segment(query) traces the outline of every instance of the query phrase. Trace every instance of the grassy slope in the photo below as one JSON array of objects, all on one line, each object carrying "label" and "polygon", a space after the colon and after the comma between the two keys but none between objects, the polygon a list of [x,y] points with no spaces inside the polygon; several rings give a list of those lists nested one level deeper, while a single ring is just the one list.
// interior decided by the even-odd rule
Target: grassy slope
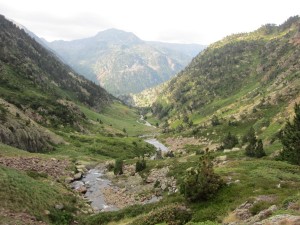
[{"label": "grassy slope", "polygon": [[[132,158],[147,152],[154,152],[154,147],[146,143],[136,136],[144,134],[151,133],[156,130],[152,127],[148,127],[137,122],[139,116],[135,110],[116,102],[114,102],[111,106],[107,107],[103,112],[99,113],[84,106],[80,106],[81,111],[84,113],[90,122],[86,125],[89,130],[89,133],[84,134],[74,131],[72,132],[56,131],[56,133],[64,137],[64,139],[70,144],[57,146],[57,150],[49,154],[62,155],[74,159],[72,160],[85,158],[86,160],[99,161],[120,158],[126,159],[127,158]],[[123,130],[125,127],[126,133]]]},{"label": "grassy slope", "polygon": [[[259,159],[252,159],[245,156],[243,151],[239,152],[225,153],[212,153],[213,157],[223,155],[227,155],[227,163],[222,166],[216,167],[215,170],[225,181],[231,180],[233,182],[229,185],[225,185],[212,200],[195,203],[186,202],[179,193],[171,195],[165,195],[162,202],[152,204],[144,206],[132,206],[126,209],[116,212],[103,213],[83,219],[83,224],[129,224],[137,216],[148,213],[152,210],[159,210],[160,207],[168,205],[174,202],[185,203],[191,208],[193,214],[192,221],[196,224],[216,224],[229,219],[233,222],[237,220],[227,215],[239,205],[247,201],[253,202],[254,198],[260,196],[265,195],[272,196],[273,200],[261,205],[261,210],[265,209],[274,204],[279,207],[275,214],[289,213],[299,215],[300,213],[296,211],[287,210],[287,206],[289,202],[295,202],[300,205],[299,199],[300,171],[299,166],[291,165],[285,162],[275,161],[268,158]],[[156,167],[162,167],[170,164],[172,168],[169,175],[175,176],[180,184],[185,174],[185,170],[197,164],[199,156],[191,155],[184,158],[167,159],[147,164],[147,170]],[[215,223],[209,222],[205,223],[205,221],[215,221]]]},{"label": "grassy slope", "polygon": [[[36,217],[38,220],[42,220],[48,223],[52,223],[50,219],[45,213],[45,210],[50,211],[53,216],[58,215],[54,208],[55,204],[63,204],[65,208],[64,215],[70,215],[80,203],[70,190],[65,187],[62,183],[55,182],[54,179],[48,176],[37,176],[33,177],[28,173],[24,171],[20,171],[0,165],[0,208],[14,212],[23,212]],[[45,159],[50,159],[50,157],[44,154],[30,153],[0,143],[0,157],[37,157]],[[0,221],[9,221],[9,224],[22,223],[18,218],[11,218],[3,217],[0,212]]]},{"label": "grassy slope", "polygon": [[[96,164],[102,161],[118,158],[129,159],[146,152],[154,152],[154,147],[134,136],[151,132],[155,129],[144,125],[137,123],[139,116],[136,111],[118,103],[114,103],[111,107],[106,109],[103,113],[98,113],[83,106],[80,107],[90,121],[85,126],[91,133],[80,133],[75,130],[69,129],[52,129],[59,135],[64,138],[67,144],[57,145],[56,150],[46,154],[30,153],[0,143],[0,156],[5,157],[14,157],[18,156],[25,157],[36,157],[48,159],[52,157],[60,159],[68,159],[74,162],[79,160],[84,161],[90,164]],[[20,212],[24,210],[31,215],[33,215],[37,218],[47,222],[49,219],[43,212],[50,209],[53,216],[60,212],[52,211],[55,204],[63,203],[67,208],[67,213],[74,211],[73,205],[77,200],[64,185],[53,181],[51,177],[39,178],[35,179],[29,176],[24,172],[0,166],[0,187],[1,191],[0,196],[1,200],[0,207],[15,212]],[[62,222],[63,215],[58,215],[58,221]],[[127,130],[128,134],[124,134],[123,127]],[[96,119],[101,119],[103,123],[100,124]]]}]

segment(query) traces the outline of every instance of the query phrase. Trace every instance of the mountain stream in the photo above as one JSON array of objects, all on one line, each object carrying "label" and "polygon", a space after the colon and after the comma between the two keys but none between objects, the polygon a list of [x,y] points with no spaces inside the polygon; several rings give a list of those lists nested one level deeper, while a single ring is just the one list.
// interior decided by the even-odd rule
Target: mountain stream
[{"label": "mountain stream", "polygon": [[[115,211],[119,209],[116,206],[107,204],[105,200],[105,197],[102,192],[103,189],[110,187],[114,188],[114,186],[110,180],[105,177],[105,171],[106,169],[104,165],[100,165],[92,169],[85,173],[81,179],[71,183],[71,187],[74,189],[78,189],[82,187],[82,186],[86,187],[86,192],[84,196],[90,203],[95,212],[104,211]],[[157,151],[161,150],[163,152],[167,152],[168,148],[156,139],[153,134],[153,136],[144,136],[149,138],[144,141],[155,147]],[[147,126],[153,126],[148,122],[141,116],[140,120],[142,120],[143,124]],[[146,202],[148,203],[157,201],[161,198],[154,197]]]}]

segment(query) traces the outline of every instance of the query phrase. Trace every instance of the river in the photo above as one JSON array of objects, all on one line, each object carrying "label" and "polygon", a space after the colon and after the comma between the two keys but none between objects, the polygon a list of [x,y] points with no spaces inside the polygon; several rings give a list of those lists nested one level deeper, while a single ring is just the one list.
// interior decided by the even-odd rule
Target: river
[{"label": "river", "polygon": [[165,145],[160,142],[155,138],[150,138],[152,139],[146,139],[145,142],[146,142],[154,146],[155,146],[156,150],[161,150],[163,152],[167,152],[168,150],[168,149]]},{"label": "river", "polygon": [[[105,198],[101,190],[108,187],[114,187],[110,180],[104,177],[105,169],[104,165],[99,165],[95,168],[90,170],[84,174],[82,179],[78,181],[74,181],[70,186],[74,189],[78,189],[85,185],[87,191],[84,196],[88,199],[91,205],[95,212],[104,211],[114,211],[119,209],[113,205],[108,205],[105,200]],[[168,148],[156,139],[154,136],[155,135],[145,136],[146,137],[152,137],[145,140],[145,142],[149,143],[155,147],[157,151],[161,150],[163,152],[167,152]],[[154,197],[146,202],[148,203],[154,202],[160,200],[160,198]],[[141,120],[145,121],[144,125],[149,126],[153,126],[148,122],[141,116]]]}]

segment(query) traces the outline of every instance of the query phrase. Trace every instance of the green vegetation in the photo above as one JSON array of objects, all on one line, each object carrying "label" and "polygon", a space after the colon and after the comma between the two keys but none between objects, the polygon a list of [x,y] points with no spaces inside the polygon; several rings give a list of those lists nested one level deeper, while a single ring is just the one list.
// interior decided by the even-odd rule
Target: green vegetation
[{"label": "green vegetation", "polygon": [[288,121],[283,130],[281,134],[281,139],[280,137],[283,147],[283,149],[280,155],[281,158],[295,164],[300,165],[300,105],[296,104],[294,108],[295,114],[294,118],[292,122]]},{"label": "green vegetation", "polygon": [[239,143],[238,139],[236,135],[233,135],[229,132],[225,137],[223,140],[223,145],[221,146],[225,149],[230,149],[234,147]]},{"label": "green vegetation", "polygon": [[154,131],[154,127],[149,127],[142,124],[137,123],[139,117],[137,111],[126,106],[116,101],[115,102],[101,111],[101,113],[96,112],[83,106],[80,106],[80,109],[84,114],[88,118],[94,121],[102,121],[98,123],[103,125],[107,131],[117,130],[120,134],[124,135],[123,129],[126,128],[126,133],[130,136],[137,136],[149,133]]},{"label": "green vegetation", "polygon": [[183,193],[187,200],[194,202],[203,200],[207,200],[213,197],[216,193],[222,186],[223,182],[218,175],[214,173],[213,166],[208,154],[206,154],[200,157],[200,161],[197,168],[189,168],[188,173],[184,179],[184,181],[181,186],[181,192]]},{"label": "green vegetation", "polygon": [[144,158],[142,160],[138,160],[136,163],[135,170],[137,172],[144,171],[142,170],[146,169],[146,162]]},{"label": "green vegetation", "polygon": [[123,160],[117,159],[115,162],[114,169],[114,173],[115,175],[119,175],[123,174],[123,164],[124,164]]},{"label": "green vegetation", "polygon": [[[194,59],[188,67],[166,85],[152,108],[136,109],[127,107],[94,84],[77,75],[11,23],[0,17],[3,28],[0,32],[1,44],[6,48],[0,48],[0,137],[2,142],[30,151],[43,152],[45,154],[32,154],[0,143],[1,164],[29,158],[33,164],[40,163],[41,171],[18,165],[0,166],[0,220],[18,223],[12,218],[5,218],[2,209],[15,213],[24,213],[51,224],[65,224],[76,223],[89,225],[96,224],[206,224],[210,225],[224,222],[240,204],[247,202],[252,204],[248,211],[254,216],[273,204],[278,207],[277,214],[284,212],[299,215],[300,202],[299,193],[300,177],[299,148],[300,106],[296,103],[294,120],[283,125],[293,106],[299,99],[299,46],[297,40],[299,17],[293,17],[281,26],[264,26],[255,32],[230,36],[212,45]],[[130,206],[115,212],[103,212],[92,215],[89,207],[78,198],[78,193],[66,184],[73,175],[108,160],[107,169],[114,173],[106,173],[113,184],[120,185],[123,194],[131,188],[142,187],[142,192],[135,196],[133,202],[145,203],[147,197],[162,196],[162,201],[149,204]],[[164,158],[161,150],[157,152],[159,160],[149,160],[148,156],[155,153],[155,148],[137,136],[155,133],[171,148]],[[54,177],[49,171],[47,162],[59,162],[67,166],[60,177]],[[160,135],[160,129],[145,126],[140,118],[140,114],[158,124],[164,134]],[[272,199],[269,201],[258,201],[259,198]],[[60,164],[53,164],[56,170]],[[207,151],[227,149],[223,151]]]},{"label": "green vegetation", "polygon": [[[55,211],[55,204],[64,204],[65,211],[62,213],[70,215],[75,211],[75,209],[77,199],[61,185],[55,183],[54,185],[50,185],[51,181],[44,179],[43,180],[44,176],[39,176],[41,179],[32,178],[32,172],[26,174],[26,173],[0,166],[0,195],[1,199],[0,203],[0,207],[8,209],[14,212],[26,212],[37,217],[38,218],[44,220],[50,220],[44,214],[44,210]],[[53,218],[52,222],[56,225],[57,220]],[[56,216],[53,212],[52,217]]]},{"label": "green vegetation", "polygon": [[134,225],[154,225],[159,223],[166,222],[167,224],[182,225],[189,221],[191,217],[191,213],[187,210],[186,206],[182,205],[174,204],[175,205],[170,205],[160,208],[157,209],[145,215],[140,216],[135,219],[132,223],[129,224]]},{"label": "green vegetation", "polygon": [[219,142],[221,136],[229,132],[234,135],[243,136],[252,125],[257,132],[258,137],[270,141],[275,141],[276,135],[282,127],[291,102],[298,97],[300,84],[298,79],[299,75],[299,65],[298,61],[299,45],[295,43],[297,34],[297,24],[300,18],[296,15],[280,26],[267,26],[250,33],[246,33],[230,36],[210,46],[195,58],[187,68],[178,74],[161,92],[151,109],[155,116],[163,121],[164,132],[171,135],[206,136],[210,139]]},{"label": "green vegetation", "polygon": [[245,149],[246,153],[247,156],[260,158],[266,155],[265,150],[264,152],[263,144],[261,139],[257,140],[256,138],[255,131],[252,126],[251,128],[248,132],[243,138],[243,142],[248,142],[248,144]]}]

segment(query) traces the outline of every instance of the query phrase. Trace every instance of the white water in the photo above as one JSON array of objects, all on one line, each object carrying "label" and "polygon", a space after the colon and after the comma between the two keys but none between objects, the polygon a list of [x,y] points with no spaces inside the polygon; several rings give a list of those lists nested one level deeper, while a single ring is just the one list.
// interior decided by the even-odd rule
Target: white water
[{"label": "white water", "polygon": [[[136,121],[139,123],[147,126],[156,128],[156,127],[152,125],[147,121],[145,120],[143,115],[141,115],[139,120]],[[140,122],[141,121],[143,122]]]},{"label": "white water", "polygon": [[161,150],[163,152],[167,152],[168,150],[168,148],[156,139],[154,138],[150,138],[152,139],[147,139],[144,141],[156,147],[157,150]]}]

